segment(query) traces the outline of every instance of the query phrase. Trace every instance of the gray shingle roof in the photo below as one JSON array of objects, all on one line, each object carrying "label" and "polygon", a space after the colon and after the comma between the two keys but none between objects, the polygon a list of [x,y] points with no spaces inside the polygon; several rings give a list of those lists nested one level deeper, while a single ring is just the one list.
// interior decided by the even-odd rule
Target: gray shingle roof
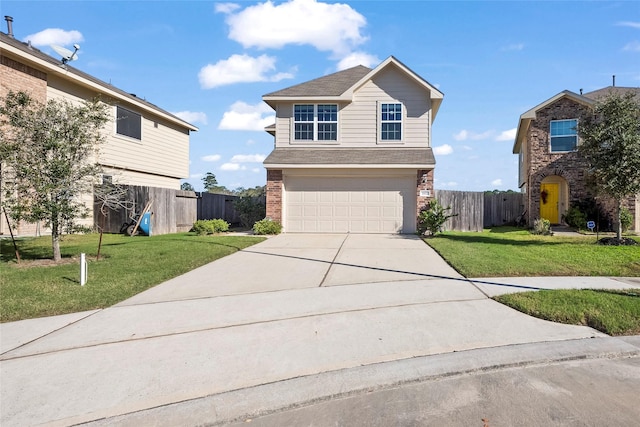
[{"label": "gray shingle roof", "polygon": [[586,97],[595,100],[599,100],[605,97],[611,93],[615,93],[619,95],[623,96],[628,93],[633,93],[636,97],[640,98],[640,88],[636,87],[627,87],[609,86],[598,90],[583,94]]},{"label": "gray shingle roof", "polygon": [[394,148],[364,148],[360,149],[348,148],[280,148],[274,150],[264,161],[264,166],[275,165],[332,165],[336,166],[345,165],[389,165],[421,167],[435,165],[435,159],[431,148],[402,149]]},{"label": "gray shingle roof", "polygon": [[345,92],[369,73],[373,69],[360,65],[328,75],[274,92],[264,95],[264,97],[295,97],[318,96],[339,96]]},{"label": "gray shingle roof", "polygon": [[[78,76],[117,93],[123,98],[136,101],[145,105],[149,108],[163,114],[170,116],[176,120],[182,122],[183,125],[191,130],[198,130],[198,128],[167,111],[148,101],[133,94],[131,94],[82,71],[66,63],[65,70],[69,73]],[[60,66],[62,62],[48,55],[36,48],[13,38],[4,33],[0,32],[0,41],[20,50],[25,53],[53,65]]]}]

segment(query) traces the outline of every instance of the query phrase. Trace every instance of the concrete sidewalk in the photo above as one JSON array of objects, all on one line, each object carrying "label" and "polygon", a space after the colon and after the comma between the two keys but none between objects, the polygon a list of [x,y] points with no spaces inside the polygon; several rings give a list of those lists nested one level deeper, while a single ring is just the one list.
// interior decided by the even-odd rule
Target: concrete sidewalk
[{"label": "concrete sidewalk", "polygon": [[[146,417],[157,425],[223,423],[250,414],[262,413],[358,390],[369,381],[378,381],[380,387],[417,378],[433,368],[445,376],[447,369],[469,370],[460,363],[472,363],[484,351],[481,359],[495,367],[501,351],[512,348],[526,349],[525,353],[512,353],[507,364],[527,363],[583,357],[626,357],[639,354],[636,344],[612,338],[586,327],[561,325],[529,317],[486,298],[492,287],[509,288],[495,279],[472,282],[460,276],[416,236],[380,235],[280,235],[166,282],[110,308],[54,318],[28,320],[0,325],[0,374],[2,386],[0,423],[4,426],[45,424],[68,425],[106,419],[108,423],[135,425]],[[574,350],[560,347],[564,342],[577,344]],[[198,404],[209,409],[192,411]]]}]

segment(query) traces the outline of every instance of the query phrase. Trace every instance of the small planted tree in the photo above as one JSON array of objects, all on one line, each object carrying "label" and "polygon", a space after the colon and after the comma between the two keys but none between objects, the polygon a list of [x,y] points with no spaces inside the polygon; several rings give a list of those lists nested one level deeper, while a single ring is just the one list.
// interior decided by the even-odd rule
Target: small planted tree
[{"label": "small planted tree", "polygon": [[457,216],[457,214],[449,214],[450,207],[445,208],[440,205],[437,200],[431,199],[425,207],[421,211],[418,217],[418,230],[421,235],[424,235],[428,233],[432,236],[442,231],[442,227],[447,220],[452,217]]},{"label": "small planted tree", "polygon": [[589,170],[598,194],[606,195],[616,200],[617,210],[617,223],[616,232],[618,241],[622,241],[622,211],[624,199],[640,192],[640,100],[631,93],[622,96],[612,92],[601,102],[597,103],[591,114],[582,118],[578,130],[581,140],[579,151],[589,164]]},{"label": "small planted tree", "polygon": [[104,140],[100,131],[109,118],[106,104],[96,100],[76,104],[63,100],[50,100],[45,104],[35,101],[25,92],[9,92],[0,102],[0,161],[2,165],[3,203],[13,221],[40,222],[51,228],[53,260],[60,261],[60,237],[65,230],[73,230],[79,218],[87,216],[88,209],[79,198],[90,192],[101,171],[96,161],[98,145]]}]

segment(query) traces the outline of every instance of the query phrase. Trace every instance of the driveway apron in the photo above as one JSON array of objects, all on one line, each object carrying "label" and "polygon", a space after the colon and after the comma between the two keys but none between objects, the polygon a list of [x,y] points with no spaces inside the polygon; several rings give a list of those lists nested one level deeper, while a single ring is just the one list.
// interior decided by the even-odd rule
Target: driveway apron
[{"label": "driveway apron", "polygon": [[[49,331],[33,327],[34,320],[0,325],[1,336],[14,337],[8,344],[3,337],[0,371],[2,384],[0,424],[4,426],[46,423],[65,425],[115,416],[290,379],[430,355],[517,344],[567,340],[603,336],[590,328],[555,324],[526,316],[494,302],[445,263],[431,248],[415,236],[391,235],[328,235],[284,234],[270,239],[164,283],[108,309],[89,313],[62,326],[53,322]],[[19,340],[20,332],[36,334]]]}]

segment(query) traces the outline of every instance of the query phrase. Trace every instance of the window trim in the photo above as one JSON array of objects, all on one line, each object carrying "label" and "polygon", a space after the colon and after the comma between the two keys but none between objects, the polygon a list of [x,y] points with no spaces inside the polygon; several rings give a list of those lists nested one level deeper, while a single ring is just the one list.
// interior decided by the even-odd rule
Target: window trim
[{"label": "window trim", "polygon": [[[578,149],[579,141],[579,137],[577,129],[579,121],[577,118],[572,118],[570,119],[558,119],[549,121],[549,153],[557,154],[566,153],[576,152]],[[557,138],[560,137],[575,137],[575,144],[573,150],[553,150],[553,146],[552,142],[553,138]],[[553,135],[551,129],[552,123],[556,123],[558,122],[575,122],[575,128],[571,134]]]},{"label": "window trim", "polygon": [[[291,142],[297,144],[306,144],[311,143],[316,144],[338,144],[339,138],[339,124],[340,108],[337,103],[296,103],[292,105],[292,113],[291,138]],[[313,106],[313,121],[296,121],[296,107],[300,106]],[[300,124],[311,124],[313,136],[312,139],[296,139],[296,124]],[[335,124],[335,139],[319,139],[319,124]],[[331,120],[320,120],[318,112],[318,106],[331,106],[335,107],[335,111],[336,117],[335,121]]]},{"label": "window trim", "polygon": [[[127,139],[133,141],[138,142],[142,142],[143,138],[143,118],[142,114],[127,108],[120,105],[115,105],[114,134],[118,137]],[[118,132],[118,122],[119,118],[118,114],[119,110],[120,109],[137,116],[140,118],[140,138]]]},{"label": "window trim", "polygon": [[[404,103],[394,100],[388,101],[379,101],[377,109],[377,121],[378,125],[377,134],[377,140],[378,144],[400,144],[404,142],[405,130],[404,112],[405,110]],[[400,123],[400,139],[383,139],[382,135],[383,129],[383,123]],[[382,110],[384,105],[400,105],[400,120],[383,120],[382,114]]]}]

